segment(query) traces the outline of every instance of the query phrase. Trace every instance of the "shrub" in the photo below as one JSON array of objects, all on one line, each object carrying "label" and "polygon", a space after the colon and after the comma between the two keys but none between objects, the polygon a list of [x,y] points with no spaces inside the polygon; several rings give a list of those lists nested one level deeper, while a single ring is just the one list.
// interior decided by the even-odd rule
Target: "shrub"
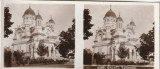
[{"label": "shrub", "polygon": [[149,64],[149,62],[137,62],[136,65],[145,65]]},{"label": "shrub", "polygon": [[9,51],[5,49],[4,52],[4,66],[7,67],[11,67],[11,53],[12,55],[11,51]]},{"label": "shrub", "polygon": [[132,61],[121,61],[123,62],[119,61],[113,61],[112,60],[111,65],[135,65],[137,64]]}]

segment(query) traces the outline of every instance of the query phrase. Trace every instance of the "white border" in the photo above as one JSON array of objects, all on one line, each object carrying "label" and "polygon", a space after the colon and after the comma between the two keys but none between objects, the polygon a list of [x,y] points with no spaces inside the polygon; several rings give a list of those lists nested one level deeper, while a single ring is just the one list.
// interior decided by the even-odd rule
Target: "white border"
[{"label": "white border", "polygon": [[[1,8],[2,8],[1,12],[4,13],[3,10],[4,12],[3,6],[4,8],[5,4],[75,4],[75,21],[76,19],[75,28],[76,28],[75,35],[76,37],[75,42],[76,40],[75,45],[76,43],[75,48],[75,54],[76,52],[75,57],[75,69],[83,69],[83,51],[84,47],[83,34],[83,12],[84,6],[85,4],[96,5],[94,4],[101,5],[154,5],[154,10],[155,26],[155,56],[154,69],[159,69],[159,4],[157,3],[150,3],[134,2],[91,2],[73,1],[75,2],[71,1],[21,1],[17,0],[15,1],[3,0],[2,3]],[[5,32],[3,30],[4,25],[3,24],[3,13],[1,16],[2,20],[1,23],[2,21],[1,30],[2,28],[1,32]],[[1,62],[1,69],[4,69],[3,56],[1,56],[0,57],[2,57]],[[24,67],[11,67],[13,68],[9,68],[12,69],[20,69]],[[1,55],[3,55],[3,46],[1,43]],[[56,69],[71,69],[69,68],[53,68]],[[43,69],[43,67],[41,68],[37,67],[39,68],[32,67],[35,69]],[[23,68],[26,69],[30,69],[28,66],[27,68]],[[44,69],[50,69],[51,67],[46,68]],[[3,42],[3,39],[1,36],[2,40]],[[0,34],[3,35],[3,33]]]}]

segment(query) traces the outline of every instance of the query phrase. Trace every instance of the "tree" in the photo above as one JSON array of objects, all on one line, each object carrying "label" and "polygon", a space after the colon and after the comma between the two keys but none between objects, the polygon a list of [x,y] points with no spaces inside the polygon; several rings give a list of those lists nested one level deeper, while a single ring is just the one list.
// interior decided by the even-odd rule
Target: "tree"
[{"label": "tree", "polygon": [[92,18],[93,17],[89,15],[89,9],[84,9],[84,17],[83,15],[84,19],[84,29],[83,30],[84,34],[84,38],[83,36],[84,40],[85,40],[89,38],[89,37],[93,35],[93,33],[88,30],[92,28],[91,27],[94,25],[90,23]]},{"label": "tree", "polygon": [[103,58],[106,56],[102,53],[98,53],[100,52],[94,54],[94,58],[96,61],[97,66],[99,64],[103,64],[104,63]]},{"label": "tree", "polygon": [[62,31],[59,36],[60,36],[59,41],[60,39],[60,44],[58,45],[59,49],[59,53],[63,56],[61,57],[67,57],[68,54],[71,50],[73,54],[74,53],[75,47],[75,19],[73,19],[72,23],[73,21],[73,24],[71,28],[67,28],[69,29],[66,31]]},{"label": "tree", "polygon": [[4,66],[7,67],[11,67],[11,56],[12,54],[10,50],[4,49]]},{"label": "tree", "polygon": [[4,7],[4,37],[8,37],[8,35],[13,33],[13,31],[8,28],[12,26],[11,25],[14,23],[10,21],[12,16],[13,15],[9,13],[9,7]]},{"label": "tree", "polygon": [[140,46],[139,51],[139,55],[145,60],[147,60],[148,54],[149,56],[149,50],[148,52],[149,48],[146,48],[145,44],[142,45],[144,46]]},{"label": "tree", "polygon": [[59,45],[59,52],[62,56],[63,57],[67,57],[67,55],[69,51],[70,48],[69,47],[67,42],[63,41],[61,41]]},{"label": "tree", "polygon": [[84,61],[83,59],[84,64],[92,64],[92,53],[91,53],[87,51],[91,49],[84,49],[84,54],[83,55]]},{"label": "tree", "polygon": [[16,51],[14,51],[13,55],[15,58],[16,64],[19,65],[23,63],[23,59],[24,53],[18,50]]},{"label": "tree", "polygon": [[128,49],[125,48],[125,42],[121,42],[120,45],[118,52],[118,55],[120,59],[121,57],[121,61],[122,63],[122,59],[126,58],[128,54],[129,54]]},{"label": "tree", "polygon": [[[141,45],[139,49],[139,55],[145,60],[147,60],[147,58],[150,54],[154,52],[154,26],[151,31],[150,29],[149,32],[147,34],[143,33],[140,37],[140,41]],[[153,22],[153,24],[154,24],[154,23]]]},{"label": "tree", "polygon": [[37,54],[42,57],[42,56],[46,55],[47,51],[47,47],[45,47],[44,42],[44,40],[40,40],[39,43],[37,50]]}]

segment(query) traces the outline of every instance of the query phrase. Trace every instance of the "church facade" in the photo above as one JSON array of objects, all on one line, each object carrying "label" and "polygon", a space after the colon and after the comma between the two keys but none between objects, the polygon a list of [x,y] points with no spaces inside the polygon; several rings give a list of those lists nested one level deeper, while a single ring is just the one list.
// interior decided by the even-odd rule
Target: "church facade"
[{"label": "church facade", "polygon": [[19,51],[23,52],[25,57],[30,57],[32,59],[40,57],[37,53],[37,49],[40,42],[41,43],[42,40],[44,44],[44,45],[48,50],[47,54],[44,57],[47,59],[59,60],[62,59],[61,55],[60,55],[58,50],[57,48],[58,42],[59,44],[58,38],[59,37],[55,35],[55,33],[54,28],[55,24],[54,20],[52,18],[47,20],[49,21],[45,23],[43,23],[43,19],[39,13],[39,11],[37,15],[36,15],[34,11],[33,11],[30,6],[24,13],[22,17],[23,19],[23,23],[19,26],[15,28],[15,31],[13,41],[14,41],[12,45],[12,50],[15,51]]},{"label": "church facade", "polygon": [[130,22],[130,23],[127,24],[127,26],[123,26],[125,25],[123,24],[127,22],[124,22],[122,16],[121,18],[120,13],[118,17],[117,17],[115,13],[114,13],[111,8],[105,15],[103,19],[103,23],[104,22],[102,27],[99,27],[96,31],[95,39],[94,41],[94,45],[92,46],[93,50],[94,53],[98,53],[104,55],[105,55],[104,58],[105,59],[112,61],[116,61],[120,60],[119,56],[118,55],[119,46],[120,48],[121,44],[124,44],[125,48],[127,49],[129,53],[125,59],[127,61],[133,61],[135,62],[141,60],[141,56],[140,58],[139,54],[136,49],[138,49],[136,48],[140,46],[138,37],[135,36],[136,32],[135,31],[136,25],[133,20],[132,18]]}]

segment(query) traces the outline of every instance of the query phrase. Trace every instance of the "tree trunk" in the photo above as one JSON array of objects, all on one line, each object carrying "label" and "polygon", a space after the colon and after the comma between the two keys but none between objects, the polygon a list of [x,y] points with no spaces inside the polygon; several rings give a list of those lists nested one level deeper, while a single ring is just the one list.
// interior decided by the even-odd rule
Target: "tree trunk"
[{"label": "tree trunk", "polygon": [[122,58],[121,60],[121,65],[122,63]]}]

